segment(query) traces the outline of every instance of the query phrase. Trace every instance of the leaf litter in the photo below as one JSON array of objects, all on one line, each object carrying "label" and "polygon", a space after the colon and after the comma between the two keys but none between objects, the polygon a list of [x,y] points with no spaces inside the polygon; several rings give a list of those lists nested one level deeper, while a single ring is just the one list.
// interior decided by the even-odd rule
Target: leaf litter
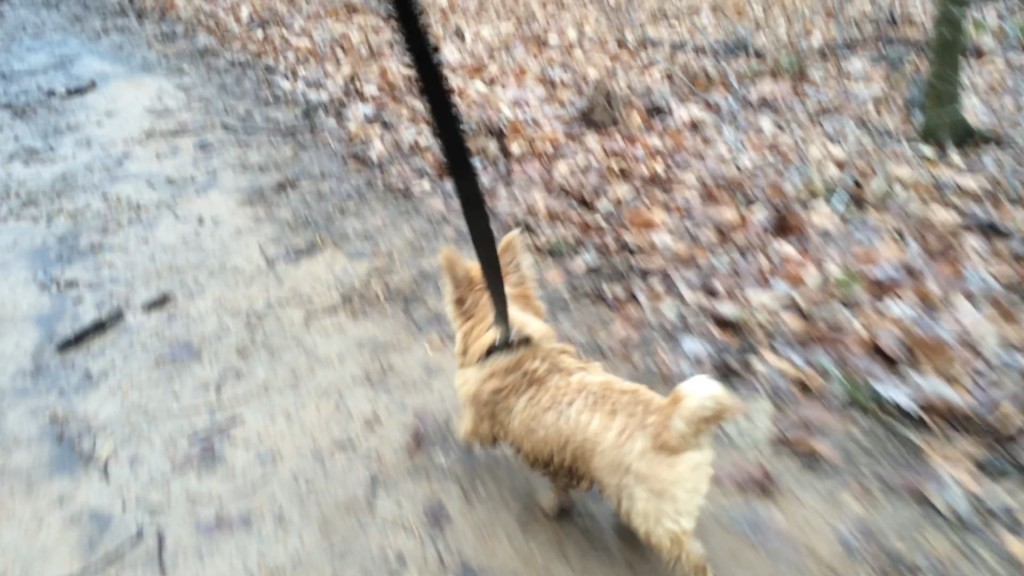
[{"label": "leaf litter", "polygon": [[[971,150],[939,150],[918,142],[916,132],[934,3],[916,0],[830,2],[546,1],[421,0],[465,122],[492,212],[504,227],[524,226],[536,248],[550,258],[544,278],[606,305],[617,318],[601,337],[612,350],[644,349],[643,357],[622,358],[676,381],[707,361],[722,376],[768,394],[784,412],[811,399],[830,411],[853,407],[866,414],[898,419],[915,443],[959,437],[977,453],[952,468],[940,466],[917,491],[945,516],[974,524],[978,475],[990,468],[1019,475],[1022,458],[1024,351],[1022,160],[1020,141],[1024,119],[1024,7],[1018,3],[980,2],[970,7],[970,48],[965,56],[963,112],[977,126],[999,130],[1002,143]],[[378,172],[387,188],[419,199],[436,210],[454,212],[458,208],[411,71],[388,16],[387,2],[370,0],[139,0],[137,10],[178,19],[230,52],[258,60],[282,93],[343,130],[356,161]],[[775,439],[797,453],[844,467],[831,425],[790,419]],[[1001,528],[995,539],[1018,561],[1022,557],[1020,532]]]}]

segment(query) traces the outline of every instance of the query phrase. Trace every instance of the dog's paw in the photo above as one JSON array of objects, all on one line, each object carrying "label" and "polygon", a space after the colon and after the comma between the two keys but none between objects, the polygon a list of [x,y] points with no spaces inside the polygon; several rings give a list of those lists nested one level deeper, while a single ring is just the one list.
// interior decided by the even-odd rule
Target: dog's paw
[{"label": "dog's paw", "polygon": [[634,529],[620,518],[616,516],[613,525],[613,531],[623,544],[634,549],[642,549],[644,545],[642,540]]},{"label": "dog's paw", "polygon": [[568,492],[553,489],[541,495],[537,499],[537,504],[544,516],[550,519],[556,519],[571,512],[572,505],[571,498]]},{"label": "dog's paw", "polygon": [[688,576],[714,576],[711,567],[706,563],[701,563],[691,567],[688,573],[687,571]]},{"label": "dog's paw", "polygon": [[695,567],[691,572],[691,576],[715,576],[711,568],[706,562]]},{"label": "dog's paw", "polygon": [[486,423],[481,421],[471,412],[467,411],[459,420],[455,433],[457,440],[464,445],[473,445],[485,447],[494,447],[499,443],[499,439],[494,435],[493,431]]},{"label": "dog's paw", "polygon": [[478,435],[476,432],[476,427],[472,418],[468,417],[464,417],[459,423],[456,432],[456,437],[459,442],[465,445],[478,445],[482,444]]},{"label": "dog's paw", "polygon": [[686,547],[682,550],[682,564],[684,568],[683,574],[686,576],[713,576],[713,572],[708,562],[702,546],[698,541],[691,541],[690,545]]},{"label": "dog's paw", "polygon": [[684,563],[679,565],[675,568],[673,573],[679,576],[714,576],[713,572],[709,565],[705,562],[696,562],[692,563]]}]

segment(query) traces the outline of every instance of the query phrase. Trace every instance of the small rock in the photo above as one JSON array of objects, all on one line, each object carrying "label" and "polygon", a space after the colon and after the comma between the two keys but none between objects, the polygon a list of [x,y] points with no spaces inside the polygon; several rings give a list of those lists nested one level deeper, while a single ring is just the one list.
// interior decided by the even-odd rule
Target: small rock
[{"label": "small rock", "polygon": [[873,574],[890,576],[901,575],[941,574],[941,572],[930,571],[918,562],[905,557],[903,552],[895,547],[888,538],[884,539],[877,534],[868,524],[859,521],[853,526],[842,526],[837,529],[837,538],[843,550],[848,556],[861,562],[866,566],[870,566]]},{"label": "small rock", "polygon": [[[790,568],[804,564],[800,560],[805,553],[793,539],[787,527],[787,521],[781,512],[764,503],[753,502],[727,515],[727,519],[732,530],[747,541],[756,549],[771,554],[773,561]],[[798,571],[789,570],[783,573],[798,573]]]},{"label": "small rock", "polygon": [[785,210],[777,213],[772,226],[772,232],[776,235],[783,238],[788,238],[804,234],[806,230],[806,223],[802,215],[797,210]]},{"label": "small rock", "polygon": [[1017,474],[1024,473],[1024,467],[1005,454],[993,453],[988,453],[976,462],[977,469],[990,478],[998,479],[1003,478]]},{"label": "small rock", "polygon": [[747,303],[753,308],[770,311],[774,313],[780,311],[794,299],[791,293],[770,289],[753,287],[743,291],[744,297]]},{"label": "small rock", "polygon": [[981,494],[973,498],[974,506],[990,518],[996,519],[998,523],[1017,533],[1021,533],[1023,526],[1019,514],[1019,505],[1006,491],[994,483],[986,483]]},{"label": "small rock", "polygon": [[977,349],[990,359],[994,359],[1001,342],[1001,336],[997,328],[976,308],[960,293],[952,297],[952,306],[958,320],[967,333],[971,334],[971,340]]},{"label": "small rock", "polygon": [[981,527],[981,521],[971,502],[967,491],[949,475],[945,473],[939,473],[938,476],[925,483],[922,492],[928,503],[948,520],[972,528]]},{"label": "small rock", "polygon": [[939,151],[933,146],[919,142],[916,147],[919,155],[924,159],[935,162],[939,160]]},{"label": "small rock", "polygon": [[407,444],[407,454],[411,457],[420,452],[426,443],[427,439],[428,421],[421,415],[416,415],[412,427]]},{"label": "small rock", "polygon": [[608,83],[600,80],[595,86],[582,113],[582,119],[587,126],[600,130],[615,126],[620,121],[622,114],[622,105],[621,98],[616,94]]},{"label": "small rock", "polygon": [[741,326],[745,317],[744,309],[740,304],[730,301],[716,300],[710,302],[710,308],[709,312],[712,320],[723,327],[735,329]]},{"label": "small rock", "polygon": [[887,378],[884,380],[879,380],[873,379],[870,383],[871,388],[880,398],[890,405],[897,408],[914,419],[919,419],[923,417],[924,413],[911,393],[901,382],[894,378]]},{"label": "small rock", "polygon": [[647,97],[643,102],[643,106],[646,113],[650,118],[655,119],[668,114],[671,110],[671,102],[669,97],[665,95],[653,94]]},{"label": "small rock", "polygon": [[709,360],[713,351],[706,341],[692,334],[684,334],[678,337],[678,341],[684,355],[693,362],[698,364],[703,363]]},{"label": "small rock", "polygon": [[1010,251],[1013,257],[1018,260],[1024,259],[1024,238],[1016,238],[1011,241],[1010,247]]},{"label": "small rock", "polygon": [[837,228],[840,222],[836,215],[845,213],[853,199],[850,193],[841,188],[837,188],[829,196],[827,204],[820,199],[816,199],[816,203],[820,202],[825,206],[831,209],[827,211],[818,210],[812,213],[812,221],[816,228],[830,230]]},{"label": "small rock", "polygon": [[215,146],[212,141],[208,138],[203,137],[198,139],[193,143],[193,147],[195,151],[200,153],[205,154],[209,153],[213,151]]},{"label": "small rock", "polygon": [[925,208],[925,215],[930,223],[941,229],[949,229],[962,225],[962,217],[953,209],[937,203],[930,203]]},{"label": "small rock", "polygon": [[198,360],[201,356],[200,352],[192,342],[186,341],[179,341],[171,344],[162,356],[161,361],[170,364],[182,364]]},{"label": "small rock", "polygon": [[451,516],[447,508],[441,500],[435,499],[428,503],[424,508],[424,516],[427,521],[429,527],[438,531],[443,531],[451,521]]}]

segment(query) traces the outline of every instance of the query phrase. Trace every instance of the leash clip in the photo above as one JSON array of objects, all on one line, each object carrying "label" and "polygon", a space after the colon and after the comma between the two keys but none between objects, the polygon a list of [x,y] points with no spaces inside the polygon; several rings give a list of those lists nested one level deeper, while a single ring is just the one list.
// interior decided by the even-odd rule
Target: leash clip
[{"label": "leash clip", "polygon": [[485,359],[495,354],[506,350],[513,349],[529,342],[529,338],[518,338],[511,328],[507,327],[503,329],[499,325],[499,333],[494,343],[488,348],[483,357]]}]

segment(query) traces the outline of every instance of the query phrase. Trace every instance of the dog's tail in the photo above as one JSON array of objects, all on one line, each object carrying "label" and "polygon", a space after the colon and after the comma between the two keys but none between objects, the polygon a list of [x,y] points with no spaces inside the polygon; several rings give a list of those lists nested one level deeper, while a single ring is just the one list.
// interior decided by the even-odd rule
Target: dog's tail
[{"label": "dog's tail", "polygon": [[706,375],[699,375],[690,378],[677,385],[673,391],[665,400],[655,434],[655,445],[668,452],[681,452],[687,450],[725,420],[743,412],[744,406],[738,397],[718,381]]}]

